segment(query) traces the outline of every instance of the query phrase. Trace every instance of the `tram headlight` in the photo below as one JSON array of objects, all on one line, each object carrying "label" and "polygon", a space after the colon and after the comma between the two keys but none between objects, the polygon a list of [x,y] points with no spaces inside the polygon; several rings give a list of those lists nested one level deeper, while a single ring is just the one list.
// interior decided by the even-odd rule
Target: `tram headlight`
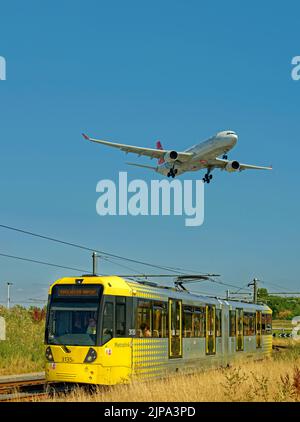
[{"label": "tram headlight", "polygon": [[53,362],[54,361],[52,352],[50,347],[49,345],[46,349],[45,354],[46,358],[49,362]]},{"label": "tram headlight", "polygon": [[97,358],[97,353],[95,349],[91,348],[90,348],[85,358],[84,362],[86,363],[90,363],[94,362]]}]

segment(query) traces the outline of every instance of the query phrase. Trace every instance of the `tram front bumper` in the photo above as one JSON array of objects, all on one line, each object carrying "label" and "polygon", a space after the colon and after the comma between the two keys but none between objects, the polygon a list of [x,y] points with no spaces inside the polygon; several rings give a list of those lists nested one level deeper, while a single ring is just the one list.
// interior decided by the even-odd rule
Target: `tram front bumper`
[{"label": "tram front bumper", "polygon": [[113,385],[121,383],[128,383],[130,380],[130,375],[131,371],[129,367],[123,366],[119,366],[105,367],[101,364],[71,363],[63,363],[47,362],[46,365],[45,372],[46,382],[63,382],[78,383],[102,385]]}]

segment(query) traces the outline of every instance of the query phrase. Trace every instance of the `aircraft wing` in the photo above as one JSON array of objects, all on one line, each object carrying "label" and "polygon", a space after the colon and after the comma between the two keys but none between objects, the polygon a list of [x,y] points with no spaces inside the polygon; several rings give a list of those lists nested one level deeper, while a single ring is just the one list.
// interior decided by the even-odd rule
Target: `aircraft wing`
[{"label": "aircraft wing", "polygon": [[145,168],[153,170],[155,170],[158,168],[156,167],[145,165],[143,165],[135,163],[127,162],[126,164],[133,166],[139,167],[141,168]]},{"label": "aircraft wing", "polygon": [[[151,158],[155,158],[159,159],[164,157],[168,150],[163,150],[151,148],[146,148],[117,143],[91,138],[85,134],[82,134],[85,139],[89,141],[102,144],[111,147],[119,149],[127,153],[132,153],[136,154],[140,156],[146,156]],[[184,162],[188,160],[193,157],[193,153],[182,152],[178,152],[178,156],[177,161]]]},{"label": "aircraft wing", "polygon": [[[248,169],[267,170],[272,170],[272,166],[267,167],[265,166],[259,166],[247,164],[238,163],[240,164],[239,171],[242,171]],[[215,159],[216,163],[215,162],[214,167],[217,167],[222,169],[226,167],[226,165],[232,160],[220,159],[222,158],[217,158]]]}]

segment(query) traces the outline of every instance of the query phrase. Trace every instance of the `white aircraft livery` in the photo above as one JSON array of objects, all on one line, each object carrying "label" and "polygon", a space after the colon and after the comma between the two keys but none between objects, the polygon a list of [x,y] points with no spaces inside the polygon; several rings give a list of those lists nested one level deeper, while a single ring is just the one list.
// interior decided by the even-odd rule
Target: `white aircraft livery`
[{"label": "white aircraft livery", "polygon": [[[182,152],[171,150],[164,150],[159,140],[156,144],[156,148],[146,148],[117,143],[91,138],[85,134],[82,134],[85,139],[89,141],[102,144],[110,147],[117,148],[126,153],[134,153],[138,155],[158,159],[158,166],[151,166],[133,163],[127,163],[127,164],[139,167],[150,169],[168,177],[174,177],[189,171],[196,171],[206,169],[206,173],[203,178],[203,182],[210,183],[212,176],[211,172],[217,168],[231,172],[241,171],[248,169],[269,170],[273,167],[265,167],[247,164],[243,164],[235,160],[228,160],[227,153],[237,144],[238,136],[234,131],[228,130],[219,132],[214,136],[203,142],[193,146]],[[222,158],[218,157],[222,154]]]}]

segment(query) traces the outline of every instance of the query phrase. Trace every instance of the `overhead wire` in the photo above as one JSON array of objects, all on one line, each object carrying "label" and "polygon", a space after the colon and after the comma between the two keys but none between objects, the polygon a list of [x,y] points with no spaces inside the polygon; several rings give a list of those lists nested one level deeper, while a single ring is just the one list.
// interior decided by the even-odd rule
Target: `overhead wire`
[{"label": "overhead wire", "polygon": [[[73,247],[92,252],[95,252],[100,254],[99,258],[105,259],[105,260],[114,264],[130,270],[131,271],[135,271],[143,276],[143,273],[123,264],[115,261],[118,260],[123,260],[137,264],[147,266],[158,269],[162,269],[175,274],[173,275],[182,275],[188,273],[193,273],[198,274],[201,272],[180,267],[163,266],[122,256],[99,250],[75,243],[66,241],[26,230],[11,226],[0,224],[0,228],[2,228],[20,233],[42,239]],[[65,266],[48,262],[11,255],[0,253],[0,256],[4,256],[10,258],[17,259],[34,263],[39,264],[82,272],[88,273],[90,271],[71,267]],[[224,286],[236,288],[239,292],[243,287],[238,286],[210,278],[207,281]]]},{"label": "overhead wire", "polygon": [[0,228],[2,228],[13,231],[28,235],[50,241],[58,243],[80,249],[98,253],[106,256],[130,262],[147,266],[154,268],[161,269],[171,272],[175,273],[188,271],[191,272],[199,273],[199,271],[189,270],[183,268],[177,267],[163,266],[143,261],[137,260],[114,254],[101,250],[99,250],[75,243],[66,241],[48,236],[21,229],[11,226],[0,224]]},{"label": "overhead wire", "polygon": [[89,271],[81,269],[72,267],[66,266],[61,265],[43,261],[38,260],[30,258],[28,258],[12,255],[1,253],[0,252],[0,256],[12,259],[30,262],[32,263],[44,265],[65,269],[71,270],[83,273]]},{"label": "overhead wire", "polygon": [[263,284],[269,285],[282,290],[290,290],[285,288],[287,287],[281,285],[275,284],[277,283],[269,282],[270,281],[267,282],[263,280],[257,280]]}]

